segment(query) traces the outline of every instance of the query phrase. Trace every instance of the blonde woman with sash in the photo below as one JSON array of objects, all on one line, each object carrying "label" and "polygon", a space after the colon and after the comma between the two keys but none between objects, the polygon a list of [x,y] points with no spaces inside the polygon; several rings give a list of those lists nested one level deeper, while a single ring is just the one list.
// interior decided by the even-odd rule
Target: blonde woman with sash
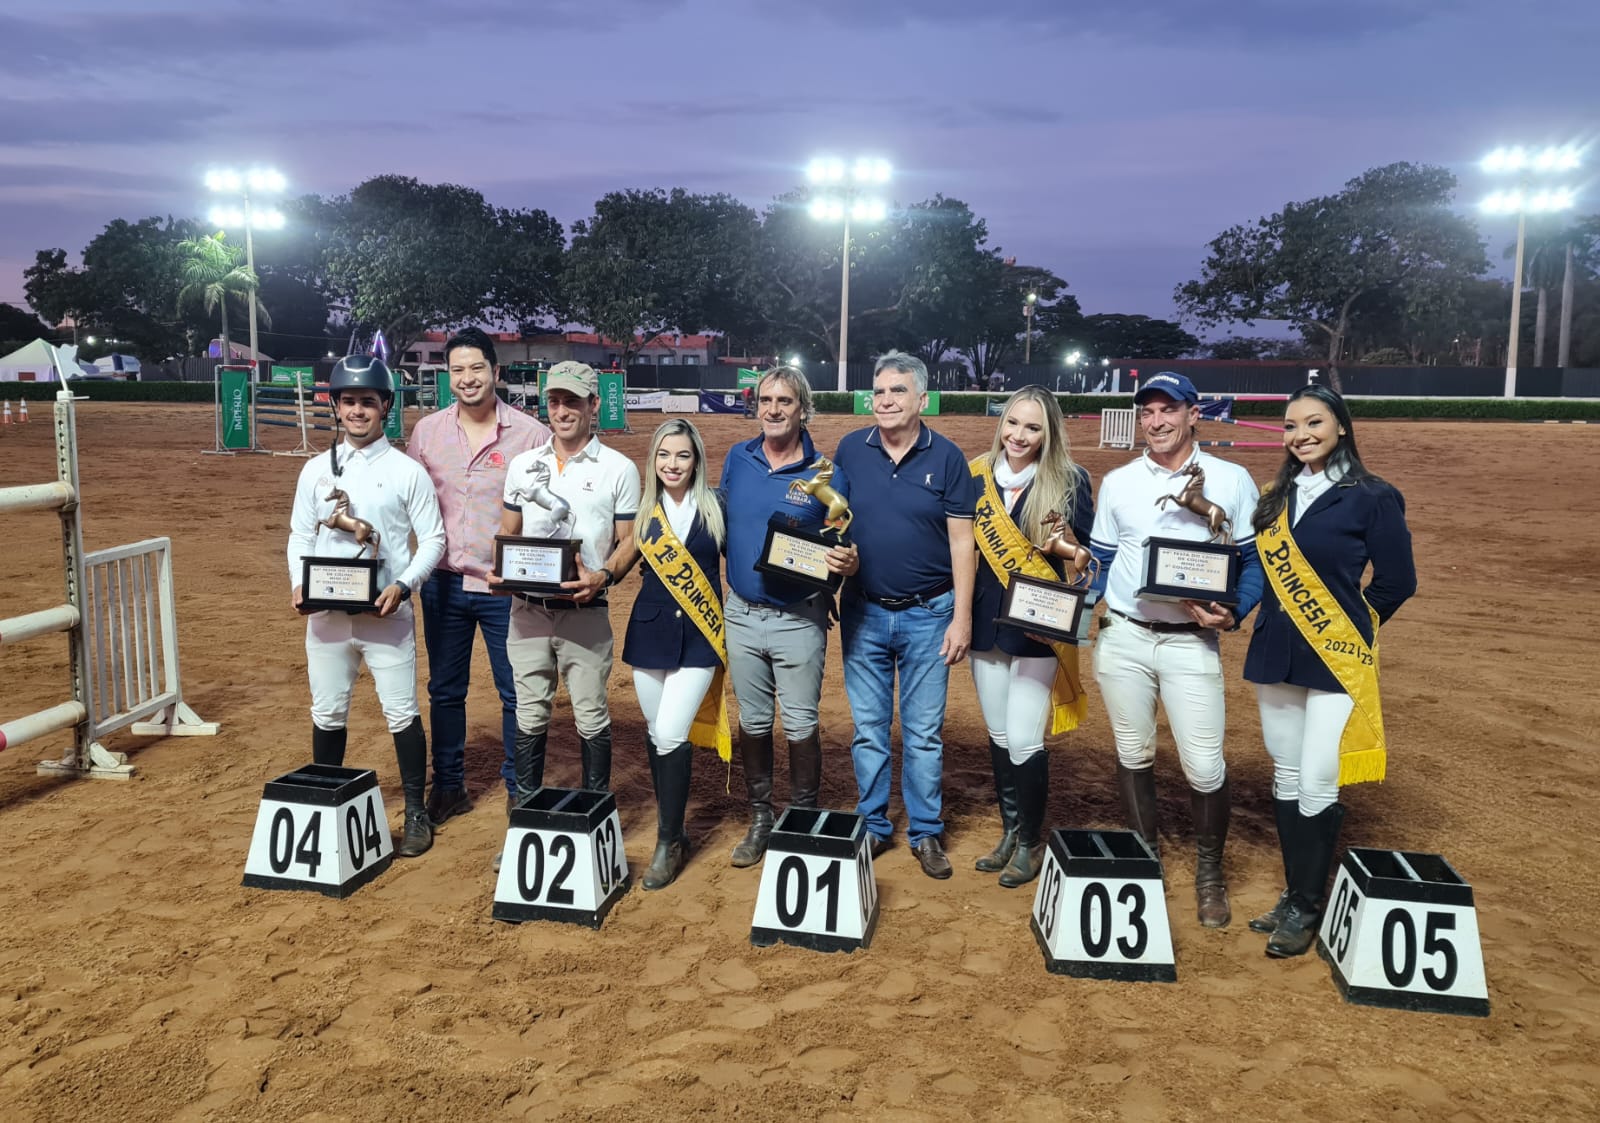
[{"label": "blonde woman with sash", "polygon": [[695,426],[682,419],[661,424],[651,440],[634,542],[642,562],[642,581],[627,627],[622,659],[632,667],[635,691],[647,725],[647,750],[658,807],[658,844],[641,882],[648,891],[669,886],[687,864],[689,845],[684,826],[691,776],[691,743],[715,749],[726,762],[732,755],[724,688],[726,657],[719,564],[726,524],[718,498],[707,485],[704,446]]},{"label": "blonde woman with sash", "polygon": [[[1292,394],[1286,409],[1284,443],[1288,454],[1274,481],[1261,495],[1253,520],[1266,589],[1246,657],[1244,677],[1256,685],[1265,745],[1274,763],[1274,806],[1287,887],[1274,909],[1248,923],[1253,930],[1271,933],[1266,954],[1276,958],[1304,955],[1316,937],[1344,807],[1338,802],[1340,785],[1384,778],[1386,759],[1378,685],[1378,629],[1416,590],[1416,578],[1402,495],[1366,469],[1358,453],[1349,409],[1337,392],[1311,384]],[[1373,577],[1363,590],[1360,580],[1370,564]]]},{"label": "blonde woman with sash", "polygon": [[1089,561],[1086,548],[1095,515],[1089,473],[1072,461],[1060,409],[1053,395],[1034,385],[1018,390],[1008,399],[989,452],[969,464],[980,490],[974,529],[979,558],[974,594],[971,659],[973,677],[986,727],[1003,834],[995,849],[975,862],[980,872],[1000,871],[999,884],[1012,889],[1036,879],[1043,862],[1043,821],[1050,777],[1044,735],[1075,729],[1085,710],[1075,645],[1044,642],[1018,628],[996,622],[1010,571],[1054,581],[1064,577],[1064,559]]}]

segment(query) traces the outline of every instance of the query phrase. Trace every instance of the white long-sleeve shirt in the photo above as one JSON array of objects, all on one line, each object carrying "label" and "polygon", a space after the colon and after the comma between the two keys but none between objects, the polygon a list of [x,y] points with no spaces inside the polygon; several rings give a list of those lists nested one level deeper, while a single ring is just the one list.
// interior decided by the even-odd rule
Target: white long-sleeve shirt
[{"label": "white long-sleeve shirt", "polygon": [[[335,509],[328,497],[336,488],[344,490],[350,499],[349,513],[372,524],[380,536],[378,582],[379,590],[399,579],[416,590],[443,557],[446,538],[434,487],[425,470],[381,438],[359,451],[342,442],[338,447],[341,475],[335,480],[328,451],[308,460],[299,477],[294,500],[287,556],[292,588],[302,583],[304,556],[354,557],[359,549],[354,535],[319,524]],[[412,553],[410,538],[415,532],[417,551]]]}]

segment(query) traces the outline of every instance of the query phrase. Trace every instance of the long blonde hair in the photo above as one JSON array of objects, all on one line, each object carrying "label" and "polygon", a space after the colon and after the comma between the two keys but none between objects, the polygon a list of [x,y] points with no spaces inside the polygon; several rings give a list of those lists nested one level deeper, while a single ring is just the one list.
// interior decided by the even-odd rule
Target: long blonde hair
[{"label": "long blonde hair", "polygon": [[673,436],[688,436],[696,460],[688,492],[694,499],[699,516],[720,549],[724,544],[725,522],[719,499],[707,482],[706,454],[701,436],[694,424],[682,419],[675,419],[663,423],[655,430],[649,447],[643,481],[639,518],[646,519],[652,515],[663,491],[655,466],[658,451],[665,438]]},{"label": "long blonde hair", "polygon": [[1033,401],[1039,405],[1044,416],[1043,435],[1032,485],[1022,511],[1020,528],[1031,541],[1043,542],[1047,533],[1044,527],[1045,516],[1058,511],[1069,528],[1071,523],[1080,470],[1072,458],[1060,407],[1054,396],[1039,386],[1029,385],[1018,389],[1007,399],[986,459],[991,471],[1005,454],[1003,439],[1005,419],[1020,401]]}]

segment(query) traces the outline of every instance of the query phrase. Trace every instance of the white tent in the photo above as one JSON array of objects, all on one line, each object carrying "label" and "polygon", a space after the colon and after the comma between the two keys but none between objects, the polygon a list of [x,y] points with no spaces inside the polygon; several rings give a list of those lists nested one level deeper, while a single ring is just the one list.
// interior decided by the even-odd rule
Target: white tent
[{"label": "white tent", "polygon": [[138,375],[141,371],[141,365],[140,360],[133,356],[119,353],[114,353],[102,357],[94,361],[94,365],[100,374],[115,375],[113,374]]},{"label": "white tent", "polygon": [[79,377],[80,368],[76,360],[76,346],[57,348],[42,339],[38,339],[7,355],[0,357],[0,381],[57,381],[61,371],[67,371],[66,378]]}]

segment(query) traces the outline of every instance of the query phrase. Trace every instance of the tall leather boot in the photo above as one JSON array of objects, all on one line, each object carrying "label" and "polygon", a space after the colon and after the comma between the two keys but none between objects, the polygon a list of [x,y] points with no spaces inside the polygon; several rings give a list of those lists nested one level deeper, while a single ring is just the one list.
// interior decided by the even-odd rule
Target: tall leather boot
[{"label": "tall leather boot", "polygon": [[818,806],[822,768],[822,751],[820,739],[820,727],[816,727],[807,737],[789,742],[788,747],[791,782],[790,806],[805,809],[813,809]]},{"label": "tall leather boot", "polygon": [[997,801],[1003,830],[1000,840],[992,851],[976,860],[975,867],[980,872],[995,872],[1005,869],[1017,847],[1018,817],[1017,779],[1007,750],[990,739],[989,748]]},{"label": "tall leather boot", "polygon": [[1015,888],[1029,883],[1038,876],[1043,864],[1045,851],[1043,825],[1049,785],[1049,753],[1043,749],[1030,755],[1021,765],[1012,765],[1017,813],[1016,845],[1009,862],[998,878],[1001,887]]},{"label": "tall leather boot", "polygon": [[1191,805],[1196,834],[1196,865],[1195,886],[1198,920],[1202,926],[1210,928],[1226,927],[1231,922],[1231,911],[1222,861],[1231,813],[1229,782],[1225,777],[1222,785],[1214,792],[1202,793],[1191,790]]},{"label": "tall leather boot", "polygon": [[750,826],[744,839],[736,845],[731,856],[731,864],[736,868],[747,868],[760,862],[765,853],[774,824],[772,800],[773,774],[773,736],[770,729],[764,734],[751,733],[739,727],[738,744],[752,815]]},{"label": "tall leather boot", "polygon": [[530,733],[519,730],[514,745],[514,768],[516,791],[512,799],[513,806],[543,786],[548,730]]},{"label": "tall leather boot", "polygon": [[582,772],[582,786],[584,790],[610,791],[612,760],[612,728],[608,725],[591,737],[580,737],[580,745]]},{"label": "tall leather boot", "polygon": [[1274,959],[1304,955],[1315,942],[1326,897],[1326,889],[1345,808],[1336,802],[1313,817],[1300,816],[1296,829],[1295,874],[1290,886],[1290,901],[1278,926],[1267,941],[1266,954]]},{"label": "tall leather boot", "polygon": [[659,890],[672,883],[687,865],[689,846],[684,825],[692,768],[692,747],[684,742],[665,754],[654,753],[656,768],[656,791],[658,806],[658,841],[655,851],[642,879],[644,890]]},{"label": "tall leather boot", "polygon": [[312,749],[314,763],[336,766],[342,766],[345,758],[348,734],[347,727],[334,730],[325,730],[313,724]]},{"label": "tall leather boot", "polygon": [[1131,769],[1118,762],[1117,767],[1117,780],[1123,808],[1128,827],[1140,835],[1159,858],[1154,768]]},{"label": "tall leather boot", "polygon": [[393,734],[394,742],[404,796],[404,823],[402,839],[395,853],[401,857],[416,857],[430,849],[433,843],[433,828],[426,806],[427,754],[426,737],[420,715],[404,729]]},{"label": "tall leather boot", "polygon": [[1277,928],[1288,905],[1294,878],[1295,833],[1299,819],[1298,801],[1274,799],[1274,814],[1285,874],[1285,887],[1273,909],[1247,922],[1251,930],[1269,934]]}]

